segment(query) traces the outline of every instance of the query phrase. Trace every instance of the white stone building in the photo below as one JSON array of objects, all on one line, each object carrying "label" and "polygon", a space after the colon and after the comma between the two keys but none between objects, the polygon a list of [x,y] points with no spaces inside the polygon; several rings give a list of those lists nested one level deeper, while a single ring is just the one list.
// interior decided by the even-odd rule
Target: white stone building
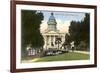
[{"label": "white stone building", "polygon": [[[43,48],[45,49],[43,50],[47,50],[51,48],[54,49],[63,49],[61,47],[65,40],[65,34],[67,33],[61,33],[57,28],[57,23],[53,13],[51,13],[51,16],[49,18],[48,23],[47,21],[48,26],[44,33],[42,33],[43,37],[44,37],[44,41],[45,43]],[[63,30],[63,29],[62,28],[62,30]]]}]

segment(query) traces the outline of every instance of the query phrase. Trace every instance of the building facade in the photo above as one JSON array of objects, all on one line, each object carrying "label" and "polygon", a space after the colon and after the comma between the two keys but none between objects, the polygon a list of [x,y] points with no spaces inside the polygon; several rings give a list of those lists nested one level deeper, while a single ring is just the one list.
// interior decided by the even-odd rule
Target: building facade
[{"label": "building facade", "polygon": [[62,49],[62,46],[65,40],[65,34],[67,33],[61,33],[57,28],[57,22],[55,18],[53,13],[52,12],[47,23],[48,25],[47,29],[43,32],[45,33],[42,33],[42,34],[44,38],[44,43],[45,41],[44,47],[43,45],[44,50],[53,49]]}]

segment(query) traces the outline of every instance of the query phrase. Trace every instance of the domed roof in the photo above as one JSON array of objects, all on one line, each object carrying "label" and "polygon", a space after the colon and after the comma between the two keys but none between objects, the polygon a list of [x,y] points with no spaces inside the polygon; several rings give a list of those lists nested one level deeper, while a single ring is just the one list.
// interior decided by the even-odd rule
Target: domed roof
[{"label": "domed roof", "polygon": [[57,23],[53,14],[52,12],[51,15],[47,23],[49,25],[56,25]]}]

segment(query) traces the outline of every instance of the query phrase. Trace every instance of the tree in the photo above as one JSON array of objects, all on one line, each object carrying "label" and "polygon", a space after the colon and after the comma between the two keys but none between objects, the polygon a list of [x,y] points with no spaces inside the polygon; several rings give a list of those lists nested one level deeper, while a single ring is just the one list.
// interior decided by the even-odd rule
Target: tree
[{"label": "tree", "polygon": [[83,23],[82,30],[82,35],[81,35],[84,42],[85,40],[85,44],[86,42],[89,46],[89,43],[90,39],[89,41],[90,33],[90,17],[88,13],[86,13],[85,16]]},{"label": "tree", "polygon": [[44,45],[44,41],[43,37],[40,32],[40,26],[41,22],[43,19],[44,18],[43,13],[31,10],[22,10],[21,13],[21,22],[22,20],[21,25],[21,30],[22,28],[21,33],[21,40],[22,38],[21,42],[22,46],[22,51],[26,52],[25,51],[26,46],[27,48],[27,45],[31,44],[31,47],[35,48],[39,48],[43,46]]},{"label": "tree", "polygon": [[70,26],[69,29],[70,39],[75,42],[76,47],[80,42],[81,38],[80,39],[81,35],[80,32],[81,34],[81,22],[77,21],[79,22],[73,21],[72,21]]},{"label": "tree", "polygon": [[71,41],[72,41],[70,35],[68,34],[65,35],[65,40],[64,45],[70,45]]},{"label": "tree", "polygon": [[86,12],[84,19],[85,20],[79,21],[71,21],[71,25],[69,27],[69,34],[70,35],[66,34],[67,37],[65,37],[66,40],[64,41],[68,43],[69,39],[71,41],[73,41],[75,42],[75,46],[81,45],[80,44],[81,42],[86,43],[88,48],[89,44],[89,40],[90,34],[90,15],[87,13]]}]

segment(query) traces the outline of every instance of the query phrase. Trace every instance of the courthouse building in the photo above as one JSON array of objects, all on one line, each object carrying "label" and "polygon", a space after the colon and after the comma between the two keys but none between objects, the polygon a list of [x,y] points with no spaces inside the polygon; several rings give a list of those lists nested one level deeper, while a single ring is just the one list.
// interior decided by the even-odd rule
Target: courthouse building
[{"label": "courthouse building", "polygon": [[[45,41],[44,47],[43,45],[44,50],[47,50],[51,48],[54,49],[61,49],[61,47],[65,40],[65,37],[66,33],[61,33],[60,30],[57,29],[57,22],[55,18],[53,13],[52,12],[47,23],[48,25],[47,29],[42,33],[42,34],[44,38],[44,43]],[[63,30],[63,29],[62,28],[62,30]]]}]

